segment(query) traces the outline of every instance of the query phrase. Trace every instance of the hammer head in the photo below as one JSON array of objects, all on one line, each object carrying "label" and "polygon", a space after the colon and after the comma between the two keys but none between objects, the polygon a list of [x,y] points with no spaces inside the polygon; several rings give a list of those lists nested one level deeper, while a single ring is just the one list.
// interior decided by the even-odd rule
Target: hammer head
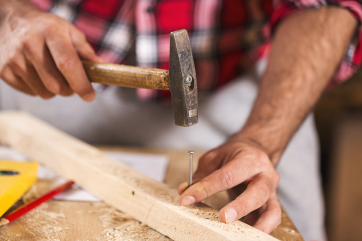
[{"label": "hammer head", "polygon": [[170,37],[169,73],[170,79],[170,88],[173,108],[174,112],[175,124],[181,126],[190,126],[196,124],[198,121],[198,107],[197,84],[196,73],[191,48],[189,38],[186,30],[178,30],[180,31],[171,32]]}]

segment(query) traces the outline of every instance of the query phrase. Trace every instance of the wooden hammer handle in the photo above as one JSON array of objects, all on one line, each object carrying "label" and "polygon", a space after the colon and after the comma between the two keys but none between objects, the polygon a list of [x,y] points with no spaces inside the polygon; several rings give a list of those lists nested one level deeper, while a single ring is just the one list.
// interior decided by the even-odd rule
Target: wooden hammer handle
[{"label": "wooden hammer handle", "polygon": [[88,77],[91,82],[102,83],[102,84],[122,86],[126,87],[139,88],[151,89],[168,90],[170,89],[169,82],[169,71],[160,69],[150,68],[146,68],[123,65],[112,64],[96,63],[91,62],[87,61],[82,61],[85,70]]}]

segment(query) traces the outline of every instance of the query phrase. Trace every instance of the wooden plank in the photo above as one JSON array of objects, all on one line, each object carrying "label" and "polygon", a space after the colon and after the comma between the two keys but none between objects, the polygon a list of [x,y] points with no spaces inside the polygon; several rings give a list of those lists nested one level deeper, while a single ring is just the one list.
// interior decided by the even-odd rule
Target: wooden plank
[{"label": "wooden plank", "polygon": [[[120,237],[132,241],[172,240],[145,225],[143,225],[137,221],[128,219],[127,215],[102,202],[98,203],[73,201],[53,200],[32,211],[14,222],[10,225],[0,227],[0,240],[14,241],[47,240],[54,240],[65,241],[69,240],[110,241],[119,241]],[[156,149],[121,147],[117,146],[107,147],[97,146],[100,150],[136,153],[168,155],[169,163],[165,180],[166,184],[173,188],[177,188],[180,183],[188,179],[188,158],[188,154],[187,150]],[[281,224],[273,231],[272,236],[283,241],[303,241],[303,239],[283,209]],[[47,179],[40,179],[32,187],[23,198],[24,203],[28,203],[52,189],[57,181],[57,178]],[[228,197],[226,192],[221,192],[208,198],[206,204],[214,208],[219,210],[229,202]],[[195,160],[194,164],[196,169],[198,160],[205,151],[203,150],[195,150],[194,156]]]},{"label": "wooden plank", "polygon": [[0,141],[20,151],[29,157],[49,167],[61,175],[69,179],[73,179],[78,184],[106,202],[165,235],[175,240],[246,240],[250,241],[259,240],[278,240],[239,221],[228,224],[220,223],[218,216],[218,211],[203,204],[199,204],[192,207],[183,207],[179,205],[179,197],[177,191],[138,172],[108,157],[99,150],[58,130],[43,122],[27,114],[19,112],[2,112],[0,116]]}]

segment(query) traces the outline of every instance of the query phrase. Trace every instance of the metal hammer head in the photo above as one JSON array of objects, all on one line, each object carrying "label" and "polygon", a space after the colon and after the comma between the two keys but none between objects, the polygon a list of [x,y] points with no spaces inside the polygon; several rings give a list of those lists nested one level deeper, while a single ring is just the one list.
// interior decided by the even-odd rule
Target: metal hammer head
[{"label": "metal hammer head", "polygon": [[178,30],[180,31],[171,32],[170,37],[169,73],[170,79],[170,88],[173,108],[174,112],[175,124],[181,126],[190,126],[196,124],[198,121],[198,107],[197,84],[196,74],[189,38],[186,30]]}]

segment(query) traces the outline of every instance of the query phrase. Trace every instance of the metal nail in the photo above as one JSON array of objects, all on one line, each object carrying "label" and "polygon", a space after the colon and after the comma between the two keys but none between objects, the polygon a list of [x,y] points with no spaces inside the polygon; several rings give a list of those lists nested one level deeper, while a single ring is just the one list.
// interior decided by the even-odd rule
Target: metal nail
[{"label": "metal nail", "polygon": [[189,188],[193,183],[192,184],[193,177],[193,155],[194,151],[189,151]]}]

